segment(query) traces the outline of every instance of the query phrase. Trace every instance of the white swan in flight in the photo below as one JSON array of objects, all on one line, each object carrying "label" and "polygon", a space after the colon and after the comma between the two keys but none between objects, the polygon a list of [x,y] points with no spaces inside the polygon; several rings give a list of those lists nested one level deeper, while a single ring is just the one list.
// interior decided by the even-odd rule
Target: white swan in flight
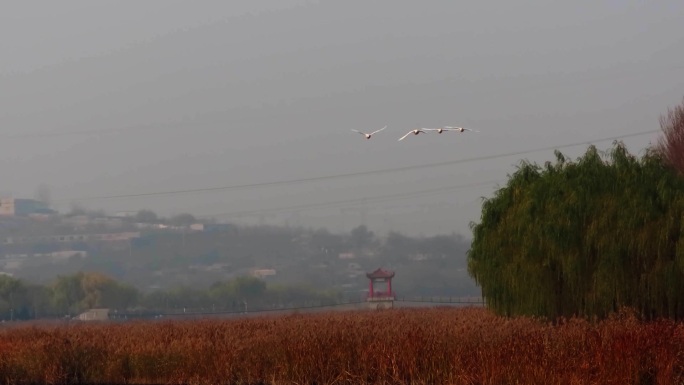
[{"label": "white swan in flight", "polygon": [[468,128],[460,127],[445,126],[441,128],[431,129],[427,129],[430,130],[436,131],[440,134],[445,131],[455,131],[462,132],[467,131],[476,132],[480,132],[477,130],[473,130]]},{"label": "white swan in flight", "polygon": [[446,131],[461,131],[461,128],[451,127],[444,127],[440,128],[427,128],[424,130],[435,131],[440,134]]},{"label": "white swan in flight", "polygon": [[414,129],[410,131],[400,138],[397,140],[400,141],[404,139],[411,134],[417,135],[421,133],[427,133],[427,129],[423,128],[419,128],[421,129]]},{"label": "white swan in flight", "polygon": [[370,139],[372,136],[373,135],[385,129],[388,126],[384,126],[384,127],[375,131],[370,133],[366,133],[353,129],[351,129],[351,131],[356,132],[365,136],[366,139]]}]

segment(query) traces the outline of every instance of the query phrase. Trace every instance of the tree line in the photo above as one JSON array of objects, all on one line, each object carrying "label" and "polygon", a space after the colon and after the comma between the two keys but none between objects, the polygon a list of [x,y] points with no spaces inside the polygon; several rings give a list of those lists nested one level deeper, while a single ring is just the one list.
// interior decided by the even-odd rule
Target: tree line
[{"label": "tree line", "polygon": [[23,320],[72,316],[91,308],[106,308],[119,311],[167,311],[190,310],[237,311],[244,310],[247,306],[259,308],[288,307],[315,304],[336,304],[343,298],[334,291],[316,290],[310,287],[293,285],[268,285],[263,281],[255,277],[245,276],[226,281],[216,282],[206,289],[196,289],[188,287],[179,287],[167,290],[144,293],[129,285],[117,281],[103,274],[95,272],[80,272],[70,275],[60,276],[50,285],[31,284],[10,276],[0,276],[0,320]]}]

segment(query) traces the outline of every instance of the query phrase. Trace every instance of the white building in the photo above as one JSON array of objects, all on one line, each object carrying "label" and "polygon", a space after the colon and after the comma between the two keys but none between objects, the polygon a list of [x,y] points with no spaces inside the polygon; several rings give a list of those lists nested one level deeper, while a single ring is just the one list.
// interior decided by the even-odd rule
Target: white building
[{"label": "white building", "polygon": [[253,269],[251,273],[253,277],[262,278],[268,276],[272,276],[276,275],[276,270],[274,269]]}]

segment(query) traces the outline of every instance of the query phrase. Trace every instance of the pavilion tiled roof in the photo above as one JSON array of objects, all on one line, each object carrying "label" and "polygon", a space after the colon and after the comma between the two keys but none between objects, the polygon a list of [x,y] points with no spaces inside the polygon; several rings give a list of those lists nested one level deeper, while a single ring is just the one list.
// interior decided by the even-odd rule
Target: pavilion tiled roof
[{"label": "pavilion tiled roof", "polygon": [[374,271],[365,275],[370,279],[375,278],[390,278],[394,277],[395,273],[392,271],[387,270],[380,268],[379,268]]}]

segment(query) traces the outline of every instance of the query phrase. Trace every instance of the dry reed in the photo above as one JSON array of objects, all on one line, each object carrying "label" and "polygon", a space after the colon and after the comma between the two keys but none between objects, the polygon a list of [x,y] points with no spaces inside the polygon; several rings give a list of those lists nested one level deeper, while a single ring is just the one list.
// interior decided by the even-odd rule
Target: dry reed
[{"label": "dry reed", "polygon": [[0,331],[0,382],[10,384],[82,384],[86,383],[169,384],[528,384],[676,384],[684,382],[684,324],[668,320],[642,322],[627,313],[599,322],[571,318],[554,324],[531,318],[502,318],[480,308],[434,308],[430,309],[401,309],[247,318],[236,320],[164,321],[116,323],[83,323],[66,326],[44,325],[8,328]]}]

